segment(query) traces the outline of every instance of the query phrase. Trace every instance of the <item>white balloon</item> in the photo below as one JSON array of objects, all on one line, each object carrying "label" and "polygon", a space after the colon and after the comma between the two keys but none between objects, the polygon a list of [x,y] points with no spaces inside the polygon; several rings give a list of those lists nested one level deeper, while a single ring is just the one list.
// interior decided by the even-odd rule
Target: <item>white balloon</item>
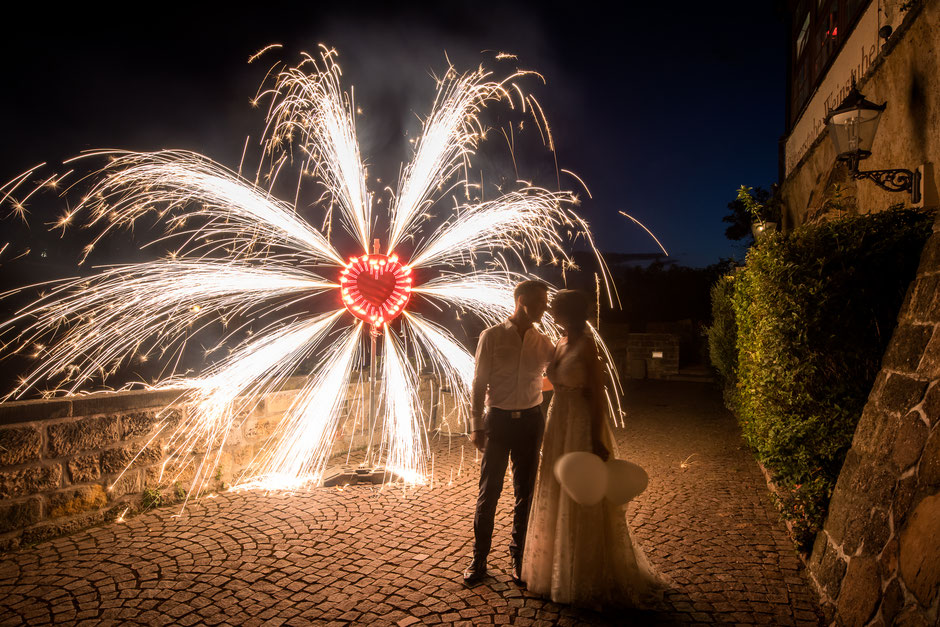
[{"label": "white balloon", "polygon": [[648,487],[649,476],[643,468],[629,461],[611,458],[607,461],[606,466],[608,473],[608,481],[605,496],[610,502],[618,505],[625,504],[643,492]]},{"label": "white balloon", "polygon": [[593,505],[598,503],[603,499],[608,486],[608,472],[605,463],[595,454],[583,451],[577,451],[568,453],[559,458],[555,465],[554,470],[555,475],[565,492],[577,503],[583,505]]}]

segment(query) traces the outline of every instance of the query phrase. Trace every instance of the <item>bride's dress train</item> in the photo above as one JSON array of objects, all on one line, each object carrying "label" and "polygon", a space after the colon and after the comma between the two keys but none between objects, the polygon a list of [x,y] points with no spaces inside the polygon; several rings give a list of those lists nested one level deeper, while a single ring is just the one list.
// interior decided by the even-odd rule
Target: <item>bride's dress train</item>
[{"label": "bride's dress train", "polygon": [[[644,607],[653,604],[662,585],[635,541],[625,519],[625,506],[613,505],[605,499],[593,506],[578,505],[563,491],[553,472],[556,461],[565,454],[574,451],[592,451],[590,403],[586,394],[587,376],[580,353],[585,347],[582,339],[549,366],[548,375],[555,391],[549,410],[535,490],[527,531],[522,570],[522,577],[531,592],[550,597],[554,602],[592,607],[603,606],[623,606]],[[617,448],[610,428],[605,419],[603,442],[613,457],[617,457]]]}]

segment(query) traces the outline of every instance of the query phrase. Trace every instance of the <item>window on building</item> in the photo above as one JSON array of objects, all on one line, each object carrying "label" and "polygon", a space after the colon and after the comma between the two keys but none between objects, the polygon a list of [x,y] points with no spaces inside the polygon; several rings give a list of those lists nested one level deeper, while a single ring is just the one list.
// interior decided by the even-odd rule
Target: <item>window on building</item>
[{"label": "window on building", "polygon": [[798,60],[801,57],[806,45],[809,34],[810,18],[810,14],[807,12],[804,19],[796,39],[796,56]]},{"label": "window on building", "polygon": [[794,29],[791,34],[790,117],[787,124],[792,125],[800,115],[847,39],[848,35],[872,0],[811,0],[807,2],[791,2]]}]

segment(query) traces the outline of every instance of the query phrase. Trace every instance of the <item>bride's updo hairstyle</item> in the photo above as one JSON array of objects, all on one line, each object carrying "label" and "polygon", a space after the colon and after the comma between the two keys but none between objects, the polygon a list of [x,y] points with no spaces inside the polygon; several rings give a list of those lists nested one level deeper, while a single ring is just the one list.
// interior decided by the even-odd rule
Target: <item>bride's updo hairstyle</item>
[{"label": "bride's updo hairstyle", "polygon": [[574,330],[583,330],[590,314],[590,301],[582,291],[565,289],[557,291],[551,302],[551,314],[556,321],[562,320]]}]

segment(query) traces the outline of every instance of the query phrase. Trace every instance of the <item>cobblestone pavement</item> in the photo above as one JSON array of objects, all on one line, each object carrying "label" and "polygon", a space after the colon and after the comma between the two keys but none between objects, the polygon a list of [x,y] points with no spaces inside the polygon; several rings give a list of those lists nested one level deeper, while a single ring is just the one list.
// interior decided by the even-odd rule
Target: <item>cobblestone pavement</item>
[{"label": "cobblestone pavement", "polygon": [[628,425],[617,431],[623,457],[640,463],[651,475],[649,490],[628,507],[628,518],[651,562],[673,581],[660,608],[650,611],[596,612],[560,606],[517,589],[508,577],[509,490],[500,503],[490,567],[493,576],[473,589],[463,586],[460,574],[468,562],[478,465],[467,440],[442,438],[435,440],[435,486],[414,489],[357,487],[313,490],[295,494],[229,493],[190,504],[182,517],[166,508],[8,554],[0,558],[0,625],[87,622],[199,625],[236,624],[510,624],[733,624],[816,625],[819,620],[813,592],[771,503],[761,473],[741,443],[737,428],[712,387],[700,383],[644,382],[628,389]]}]

